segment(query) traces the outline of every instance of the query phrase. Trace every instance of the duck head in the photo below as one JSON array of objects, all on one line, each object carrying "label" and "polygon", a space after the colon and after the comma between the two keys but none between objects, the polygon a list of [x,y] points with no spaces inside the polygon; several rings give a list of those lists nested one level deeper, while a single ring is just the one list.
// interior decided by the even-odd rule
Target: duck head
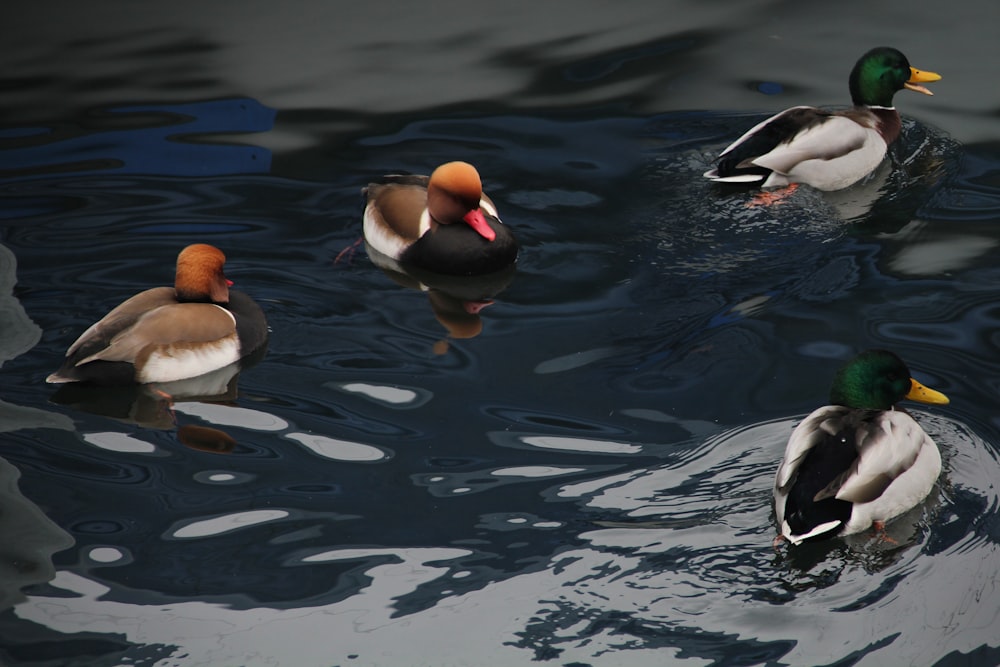
[{"label": "duck head", "polygon": [[482,196],[482,183],[477,171],[471,164],[457,161],[444,164],[435,169],[430,178],[427,191],[427,203],[428,211],[432,219],[441,224],[450,224],[463,223],[467,224],[486,240],[493,241],[497,234],[490,228],[480,207]]},{"label": "duck head", "polygon": [[184,248],[178,256],[176,268],[175,289],[178,301],[187,302],[209,302],[226,305],[229,301],[229,287],[232,283],[224,276],[223,269],[226,259],[222,251],[212,245],[204,244],[193,244]]},{"label": "duck head", "polygon": [[858,409],[888,410],[903,399],[932,404],[948,404],[949,400],[944,394],[928,388],[911,378],[909,369],[897,355],[885,350],[867,350],[845,364],[836,374],[830,396],[830,403]]},{"label": "duck head", "polygon": [[856,63],[851,73],[849,81],[852,100],[855,105],[892,107],[894,94],[904,88],[929,95],[934,94],[921,84],[940,80],[941,76],[933,72],[919,70],[910,66],[906,57],[899,50],[889,47],[877,47],[864,54]]}]

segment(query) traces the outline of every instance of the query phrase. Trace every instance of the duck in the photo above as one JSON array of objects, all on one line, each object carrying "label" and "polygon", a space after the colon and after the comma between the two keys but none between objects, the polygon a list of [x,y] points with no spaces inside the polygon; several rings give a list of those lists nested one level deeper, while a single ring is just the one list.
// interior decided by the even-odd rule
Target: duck
[{"label": "duck", "polygon": [[81,334],[68,349],[61,367],[46,378],[47,383],[88,383],[102,385],[165,383],[194,378],[230,365],[261,349],[268,338],[268,326],[262,309],[247,294],[229,288],[233,284],[224,275],[225,254],[210,244],[196,243],[183,248],[177,257],[175,284],[145,290],[126,300]]},{"label": "duck", "polygon": [[823,191],[835,191],[849,187],[873,172],[885,158],[889,147],[900,135],[901,119],[893,104],[894,93],[904,88],[927,95],[934,94],[921,84],[941,80],[940,74],[915,69],[898,49],[888,47],[878,47],[868,51],[857,61],[849,77],[849,85],[853,106],[844,110],[825,110],[808,106],[796,106],[778,113],[750,129],[721,153],[716,167],[703,175],[714,182],[759,184],[763,188],[774,188],[803,183]]},{"label": "duck", "polygon": [[474,166],[466,162],[455,161],[439,165],[429,177],[421,175],[388,175],[379,183],[371,183],[362,191],[367,200],[363,218],[364,236],[368,248],[405,268],[415,268],[443,275],[483,275],[502,270],[516,262],[519,246],[511,230],[501,222],[495,204],[483,191],[480,175]]},{"label": "duck", "polygon": [[930,492],[941,472],[941,457],[937,446],[910,414],[895,404],[904,399],[941,406],[950,403],[948,397],[915,381],[903,360],[891,351],[874,349],[863,352],[844,364],[835,375],[828,404],[812,412],[793,430],[776,473],[773,491],[779,533],[776,542],[786,539],[793,545],[861,532],[871,527],[884,532],[885,523],[919,504]]}]

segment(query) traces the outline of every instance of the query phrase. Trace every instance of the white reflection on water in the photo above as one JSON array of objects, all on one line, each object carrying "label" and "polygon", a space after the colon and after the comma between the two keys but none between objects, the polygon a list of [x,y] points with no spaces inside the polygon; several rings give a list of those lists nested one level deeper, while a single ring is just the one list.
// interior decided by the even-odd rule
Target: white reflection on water
[{"label": "white reflection on water", "polygon": [[255,480],[257,476],[249,473],[225,470],[205,470],[196,473],[192,476],[196,481],[207,484],[220,485],[229,485],[244,484]]},{"label": "white reflection on water", "polygon": [[403,408],[413,408],[422,405],[431,399],[433,394],[425,389],[408,387],[397,385],[380,385],[363,382],[349,382],[330,385],[346,392],[361,395],[388,407]]},{"label": "white reflection on water", "polygon": [[585,468],[576,468],[553,466],[523,466],[521,467],[500,468],[492,471],[491,474],[495,476],[505,477],[509,476],[535,478],[568,474],[585,471]]},{"label": "white reflection on water", "polygon": [[110,432],[83,433],[83,439],[93,445],[105,450],[125,453],[150,454],[157,451],[156,445],[122,433]]},{"label": "white reflection on water", "polygon": [[915,276],[936,276],[970,266],[975,259],[993,252],[998,243],[994,238],[981,234],[972,234],[968,228],[962,228],[959,234],[949,222],[935,224],[926,220],[914,219],[894,234],[881,234],[881,238],[892,240],[898,244],[889,262],[890,269],[898,273]]},{"label": "white reflection on water", "polygon": [[[389,555],[398,557],[410,566],[416,565],[421,572],[426,571],[423,565],[430,562],[450,560],[473,554],[472,552],[462,549],[440,548],[418,548],[401,550],[385,548],[351,548],[349,549],[336,549],[315,554],[303,558],[301,561],[311,563],[361,559]],[[429,568],[440,570],[442,568]]]},{"label": "white reflection on water", "polygon": [[87,555],[90,560],[102,564],[108,564],[121,561],[126,558],[126,554],[121,550],[115,547],[97,547],[90,549]]},{"label": "white reflection on water", "polygon": [[[285,419],[260,410],[207,403],[187,402],[175,404],[175,409],[190,415],[197,416],[213,424],[221,426],[236,426],[258,431],[279,431],[294,428]],[[281,435],[286,438],[296,441],[315,454],[327,459],[352,462],[371,462],[391,459],[391,453],[376,446],[315,434],[292,431]],[[214,483],[234,483],[248,481],[246,476],[228,472],[223,473],[216,471],[211,477],[200,473],[199,481]]]},{"label": "white reflection on water", "polygon": [[176,538],[183,539],[213,536],[264,523],[279,520],[287,517],[291,514],[285,510],[253,510],[219,516],[214,518],[182,523],[179,527],[172,530],[170,536]]},{"label": "white reflection on water", "polygon": [[488,656],[487,664],[518,664],[524,661],[524,652],[503,644],[516,638],[512,632],[533,612],[535,590],[527,587],[512,596],[501,587],[495,600],[488,589],[472,594],[443,597],[436,605],[417,614],[395,616],[396,599],[448,574],[451,568],[432,564],[467,556],[468,550],[445,548],[419,548],[411,549],[351,549],[327,551],[304,559],[312,563],[389,556],[395,561],[372,566],[363,573],[371,581],[347,600],[315,607],[283,610],[264,608],[240,610],[200,601],[142,605],[107,600],[108,587],[64,570],[51,584],[78,597],[35,597],[15,610],[19,616],[63,632],[77,632],[84,623],[90,633],[122,633],[131,642],[178,647],[171,656],[156,665],[215,665],[236,664],[248,667],[280,664],[301,667],[328,667],[333,664],[369,665],[406,664],[479,664],[480,657]]},{"label": "white reflection on water", "polygon": [[600,440],[572,437],[540,435],[521,436],[521,441],[532,446],[546,449],[567,450],[592,453],[635,454],[642,452],[642,446],[631,443]]},{"label": "white reflection on water", "polygon": [[[775,465],[795,420],[781,420],[734,430],[683,452],[671,463],[561,487],[559,497],[579,499],[582,518],[593,508],[603,517],[620,516],[620,521],[594,521],[576,544],[553,553],[547,565],[484,584],[466,593],[440,592],[429,607],[402,614],[398,602],[436,579],[468,577],[469,570],[455,562],[474,553],[464,548],[346,548],[290,557],[290,565],[372,560],[353,595],[333,603],[292,609],[238,609],[198,600],[145,604],[118,602],[105,586],[64,570],[51,584],[77,596],[34,596],[14,609],[17,615],[61,632],[116,633],[135,643],[176,647],[158,667],[235,664],[253,667],[278,664],[317,667],[339,664],[363,665],[454,664],[528,665],[539,659],[538,650],[558,651],[559,663],[650,665],[720,663],[705,656],[735,655],[744,640],[775,657],[768,664],[828,664],[849,657],[855,665],[928,664],[945,655],[995,645],[1000,609],[995,603],[1000,549],[988,526],[975,522],[954,540],[945,535],[958,520],[945,490],[930,508],[902,520],[924,523],[924,534],[892,546],[877,546],[869,539],[834,544],[812,563],[774,554],[770,487]],[[945,452],[945,489],[980,496],[996,521],[998,463],[986,444],[960,424],[922,413],[918,417]],[[527,515],[483,516],[482,528],[497,531],[553,527],[559,524]]]},{"label": "white reflection on water", "polygon": [[361,443],[337,439],[319,435],[299,433],[289,433],[284,437],[297,441],[314,453],[325,458],[342,461],[367,462],[378,461],[388,459],[390,455],[377,447]]},{"label": "white reflection on water", "polygon": [[278,431],[288,428],[289,424],[279,417],[263,411],[233,406],[199,402],[179,402],[172,405],[175,410],[192,416],[196,416],[217,425],[224,426],[235,426],[258,431]]}]

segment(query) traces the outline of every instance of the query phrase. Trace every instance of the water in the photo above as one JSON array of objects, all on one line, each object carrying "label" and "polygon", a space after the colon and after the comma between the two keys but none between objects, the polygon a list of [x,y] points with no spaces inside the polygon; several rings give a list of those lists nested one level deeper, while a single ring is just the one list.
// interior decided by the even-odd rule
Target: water
[{"label": "water", "polygon": [[[149,5],[141,15],[123,5],[101,22],[76,5],[19,8],[0,143],[1,481],[0,662],[7,665],[712,665],[1000,665],[998,470],[997,247],[1000,189],[991,66],[996,6],[956,2],[948,9],[888,5],[860,30],[847,3],[823,10],[773,1],[726,6],[673,2],[620,7],[516,4],[467,14],[325,5],[275,16],[268,6]],[[951,405],[915,413],[943,450],[944,474],[930,499],[891,526],[892,544],[864,536],[776,553],[769,486],[785,440],[799,417],[824,401],[833,369],[856,350],[878,346],[899,351],[921,381],[950,395]],[[228,275],[265,308],[272,331],[267,354],[205,386],[176,388],[173,410],[151,391],[59,392],[42,382],[78,333],[127,295],[171,280],[176,252],[196,239],[225,249]],[[749,194],[701,180],[710,158],[766,112],[799,103],[846,101],[846,72],[858,54],[877,43],[896,44],[918,65],[944,74],[933,99],[901,92],[896,100],[907,119],[894,166],[845,196],[799,191],[791,202],[768,209],[747,207]],[[481,289],[496,295],[477,320],[457,312],[448,288],[425,293],[372,265],[363,247],[335,259],[361,236],[361,186],[384,172],[425,171],[450,158],[473,161],[524,249],[515,274]]]}]

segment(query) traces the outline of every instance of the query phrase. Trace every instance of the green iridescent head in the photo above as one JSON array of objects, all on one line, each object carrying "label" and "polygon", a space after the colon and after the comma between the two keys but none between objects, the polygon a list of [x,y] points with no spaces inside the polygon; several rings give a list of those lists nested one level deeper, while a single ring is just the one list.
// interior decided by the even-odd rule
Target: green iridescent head
[{"label": "green iridescent head", "polygon": [[924,403],[947,404],[950,400],[943,394],[925,387],[911,378],[909,370],[903,361],[894,353],[884,350],[867,350],[845,364],[836,374],[831,391],[830,400],[832,404],[861,409],[888,410],[904,398]]},{"label": "green iridescent head", "polygon": [[931,91],[918,84],[940,80],[941,76],[933,72],[917,70],[911,67],[906,57],[898,50],[888,47],[877,47],[867,52],[857,61],[850,75],[849,83],[853,104],[858,105],[892,107],[895,93],[904,88],[932,96]]}]

